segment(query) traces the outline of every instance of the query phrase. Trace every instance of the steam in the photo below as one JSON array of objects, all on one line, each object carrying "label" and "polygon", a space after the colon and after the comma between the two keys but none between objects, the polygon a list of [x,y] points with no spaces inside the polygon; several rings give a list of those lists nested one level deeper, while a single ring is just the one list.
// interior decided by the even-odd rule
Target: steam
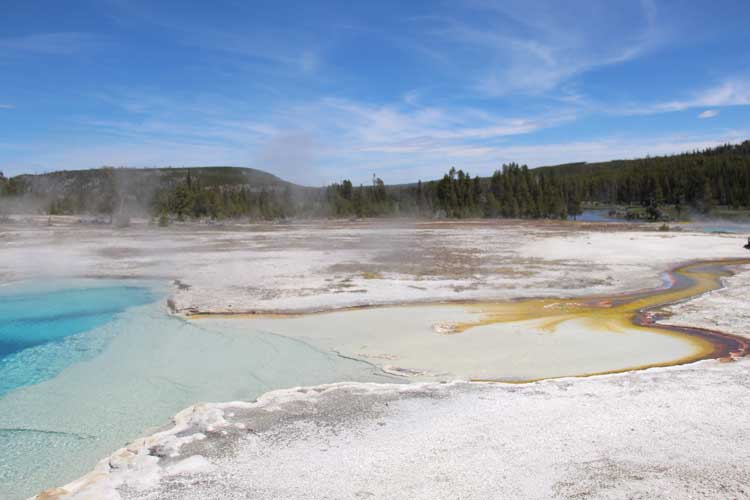
[{"label": "steam", "polygon": [[152,202],[160,187],[169,187],[170,183],[164,181],[172,178],[172,185],[183,180],[182,175],[171,176],[169,169],[145,169],[102,167],[98,169],[79,171],[60,171],[44,175],[21,175],[15,178],[15,182],[21,186],[22,195],[0,196],[0,214],[50,214],[70,212],[85,215],[98,215],[105,214],[126,217],[149,216]]},{"label": "steam", "polygon": [[320,172],[312,166],[316,164],[317,152],[319,148],[312,134],[302,131],[289,132],[278,135],[262,146],[256,159],[256,168],[273,172],[278,176],[286,180],[303,185],[322,185],[325,181]]}]

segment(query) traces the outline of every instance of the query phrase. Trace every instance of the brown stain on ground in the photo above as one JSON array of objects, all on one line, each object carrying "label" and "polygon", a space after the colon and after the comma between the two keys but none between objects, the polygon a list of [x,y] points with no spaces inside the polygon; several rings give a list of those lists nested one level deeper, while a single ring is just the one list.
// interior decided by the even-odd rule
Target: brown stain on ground
[{"label": "brown stain on ground", "polygon": [[[583,321],[590,332],[621,332],[626,330],[641,329],[647,332],[678,337],[691,343],[695,349],[692,355],[666,362],[635,366],[623,369],[575,375],[584,377],[657,367],[678,365],[705,359],[729,360],[750,354],[750,340],[708,329],[657,324],[656,321],[667,316],[659,310],[664,307],[722,288],[722,278],[733,274],[732,267],[750,264],[750,259],[695,262],[679,266],[668,272],[670,284],[667,288],[651,289],[606,296],[594,296],[565,299],[548,298],[542,299],[527,299],[497,302],[471,302],[461,301],[418,304],[436,306],[449,304],[465,306],[469,311],[479,313],[479,321],[452,324],[447,334],[451,335],[458,334],[479,326],[542,319],[541,329],[553,333],[561,323],[572,320]],[[380,305],[351,307],[328,311],[293,313],[197,313],[187,316],[192,319],[208,318],[287,318],[305,315],[325,314],[387,306]],[[530,382],[543,379],[521,380],[481,380],[476,381]],[[409,307],[414,304],[397,304],[396,307]]]}]

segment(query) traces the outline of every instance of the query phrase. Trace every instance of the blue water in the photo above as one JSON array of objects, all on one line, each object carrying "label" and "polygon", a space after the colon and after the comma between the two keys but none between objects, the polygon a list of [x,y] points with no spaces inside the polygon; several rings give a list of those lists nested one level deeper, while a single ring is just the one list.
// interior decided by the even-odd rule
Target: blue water
[{"label": "blue water", "polygon": [[60,288],[53,283],[41,284],[10,285],[0,288],[0,396],[19,387],[38,383],[53,377],[71,364],[91,357],[102,350],[109,340],[109,335],[89,333],[112,320],[114,316],[130,307],[142,305],[156,299],[149,287],[114,285],[86,279],[85,286]]},{"label": "blue water", "polygon": [[[574,220],[585,222],[637,222],[639,221],[609,216],[609,209],[592,209],[590,210],[584,210],[582,214],[578,215]],[[568,219],[572,220],[574,219],[571,215]]]},{"label": "blue water", "polygon": [[0,364],[0,424],[0,500],[21,500],[50,487],[60,486],[90,471],[99,460],[135,438],[150,434],[183,408],[200,401],[252,400],[268,390],[343,381],[400,381],[386,376],[366,363],[348,359],[293,338],[258,330],[255,321],[218,322],[213,320],[187,321],[168,314],[158,299],[165,290],[156,282],[140,287],[129,281],[66,280],[53,286],[34,284],[0,286],[0,329],[6,352]]},{"label": "blue water", "polygon": [[[708,233],[750,234],[750,221],[743,221],[725,220],[717,219],[696,220],[680,226],[684,229]],[[609,216],[609,209],[588,209],[574,219],[583,222],[604,222],[627,223],[642,223],[647,221],[636,219],[628,219]],[[573,216],[569,216],[569,220],[573,220]]]},{"label": "blue water", "polygon": [[718,220],[710,222],[700,221],[693,222],[686,225],[690,229],[710,233],[719,233],[742,234],[750,234],[750,223],[746,222],[742,223],[741,222],[723,221]]}]

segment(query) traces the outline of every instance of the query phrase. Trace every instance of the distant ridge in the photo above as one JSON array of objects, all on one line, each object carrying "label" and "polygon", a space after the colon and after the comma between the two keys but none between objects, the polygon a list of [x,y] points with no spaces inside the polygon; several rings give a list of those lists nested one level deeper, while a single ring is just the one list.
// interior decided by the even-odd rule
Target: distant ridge
[{"label": "distant ridge", "polygon": [[169,188],[185,180],[189,172],[208,187],[231,186],[249,186],[262,187],[291,185],[291,183],[265,171],[247,167],[225,166],[201,166],[197,167],[147,167],[143,168],[127,167],[104,167],[80,170],[62,170],[39,174],[21,174],[11,179],[25,184],[31,192],[38,193],[72,189],[74,183],[82,187],[98,187],[113,177],[120,181],[127,180],[133,184],[148,183],[157,183],[160,187]]},{"label": "distant ridge", "polygon": [[228,166],[207,166],[203,167],[160,167],[156,168],[104,167],[80,170],[64,170],[38,174],[21,174],[8,179],[0,179],[0,188],[9,195],[23,198],[23,202],[31,210],[49,210],[63,213],[110,212],[117,209],[112,204],[124,199],[129,206],[142,207],[145,211],[161,194],[174,192],[177,186],[189,179],[203,187],[219,191],[240,189],[252,193],[267,191],[300,190],[304,189],[267,172],[253,168]]},{"label": "distant ridge", "polygon": [[132,213],[157,215],[174,214],[178,217],[211,218],[253,217],[271,219],[295,216],[326,217],[366,217],[389,216],[565,218],[580,212],[583,203],[632,206],[648,211],[653,219],[661,218],[661,207],[668,206],[679,216],[686,210],[707,214],[714,206],[734,210],[750,210],[750,141],[680,154],[591,163],[579,162],[531,169],[515,163],[504,165],[488,178],[471,177],[467,172],[453,168],[441,179],[408,184],[389,185],[375,176],[372,184],[356,185],[346,179],[325,187],[300,186],[258,169],[227,166],[203,167],[125,168],[104,167],[96,169],[63,171],[34,175],[20,175],[7,180],[0,175],[0,213],[26,211],[54,214],[95,213],[99,214]]},{"label": "distant ridge", "polygon": [[[241,186],[255,188],[284,187],[288,186],[298,188],[319,189],[315,187],[297,185],[268,172],[256,168],[232,166],[157,167],[117,167],[105,166],[97,168],[76,170],[62,170],[36,174],[20,174],[9,179],[23,186],[27,192],[41,193],[66,192],[71,182],[94,188],[110,175],[120,178],[129,178],[136,183],[147,182],[153,190],[154,183],[163,188],[170,188],[185,180],[189,172],[206,187],[218,187]],[[750,156],[750,139],[738,144],[728,144],[700,151],[685,152],[676,154],[629,159],[619,159],[596,162],[583,161],[536,167],[531,170],[539,173],[545,173],[568,176],[600,174],[625,167],[637,167],[663,159],[684,159],[725,155],[744,157]],[[385,179],[388,188],[398,188],[416,186],[417,181],[389,185]],[[424,179],[423,182],[437,181],[439,179]],[[483,180],[489,181],[489,177],[484,177]]]}]

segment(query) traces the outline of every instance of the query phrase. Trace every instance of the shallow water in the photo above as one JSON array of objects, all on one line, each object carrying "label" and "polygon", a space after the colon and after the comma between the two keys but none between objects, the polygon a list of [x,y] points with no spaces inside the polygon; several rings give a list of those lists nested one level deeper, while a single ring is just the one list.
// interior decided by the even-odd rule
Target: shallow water
[{"label": "shallow water", "polygon": [[[16,388],[0,397],[0,498],[11,500],[28,497],[46,488],[62,485],[90,470],[97,461],[131,440],[169,422],[170,417],[187,406],[203,401],[250,400],[269,390],[345,380],[364,381],[389,380],[368,364],[341,358],[330,352],[324,352],[300,341],[262,332],[252,333],[215,330],[208,325],[192,324],[168,315],[162,303],[151,303],[111,315],[108,321],[84,332],[62,339],[80,338],[78,345],[90,346],[85,339],[107,339],[102,345],[69,363],[54,376],[36,384]],[[81,290],[73,286],[62,294],[53,293],[47,299],[59,306]],[[9,298],[13,294],[7,287],[3,293]]]},{"label": "shallow water", "polygon": [[[365,309],[284,319],[232,320],[211,320],[204,322],[216,328],[233,328],[232,322],[245,324],[245,331],[265,330],[288,336],[295,336],[319,347],[378,364],[388,371],[420,379],[439,380],[467,379],[509,381],[525,381],[552,377],[575,376],[671,363],[683,359],[699,356],[711,345],[685,336],[669,334],[620,322],[616,316],[607,320],[565,310],[545,317],[542,310],[530,309],[529,313],[503,320],[494,315],[502,313],[490,306],[458,305],[440,305]],[[435,333],[437,328],[451,329],[461,325],[471,326],[461,333]]]},{"label": "shallow water", "polygon": [[[62,485],[92,469],[95,462],[136,437],[149,434],[183,408],[202,401],[252,400],[268,390],[341,381],[405,381],[385,374],[378,367],[395,374],[434,379],[460,378],[515,381],[605,372],[685,362],[717,355],[724,345],[709,338],[642,324],[641,310],[680,300],[718,287],[725,272],[721,264],[687,266],[670,275],[670,288],[613,296],[571,300],[549,299],[496,303],[446,304],[360,309],[290,317],[212,317],[187,321],[168,315],[162,303],[152,303],[117,312],[104,325],[62,338],[108,339],[89,355],[75,359],[53,377],[36,384],[15,388],[0,398],[0,499],[24,498],[45,488]],[[63,301],[74,291],[49,295]]]},{"label": "shallow water", "polygon": [[666,327],[655,324],[642,312],[697,295],[721,286],[720,277],[726,275],[725,264],[748,264],[748,260],[723,263],[687,265],[668,274],[665,288],[618,295],[572,299],[535,299],[494,303],[441,304],[352,309],[311,315],[293,315],[277,317],[249,316],[211,316],[196,321],[218,328],[243,328],[247,331],[261,330],[298,338],[344,355],[376,363],[390,373],[437,380],[464,379],[518,382],[565,376],[581,376],[684,363],[712,357],[726,357],[732,352],[745,353],[747,344],[740,340],[691,329]]},{"label": "shallow water", "polygon": [[574,217],[569,215],[569,220],[574,220],[584,222],[605,222],[626,223],[643,222],[635,219],[627,219],[620,217],[613,217],[609,215],[609,209],[592,209],[588,210],[584,210],[580,215]]},{"label": "shallow water", "polygon": [[25,283],[0,288],[0,396],[16,388],[37,383],[53,377],[71,364],[94,356],[104,348],[110,337],[102,332],[96,335],[86,333],[112,320],[113,316],[129,308],[151,302],[155,299],[154,292],[148,287],[93,280],[78,280],[75,284],[59,282]]},{"label": "shallow water", "polygon": [[726,220],[718,220],[706,221],[696,221],[685,224],[685,227],[690,230],[708,233],[746,234],[750,235],[750,222],[747,221],[741,222]]}]

